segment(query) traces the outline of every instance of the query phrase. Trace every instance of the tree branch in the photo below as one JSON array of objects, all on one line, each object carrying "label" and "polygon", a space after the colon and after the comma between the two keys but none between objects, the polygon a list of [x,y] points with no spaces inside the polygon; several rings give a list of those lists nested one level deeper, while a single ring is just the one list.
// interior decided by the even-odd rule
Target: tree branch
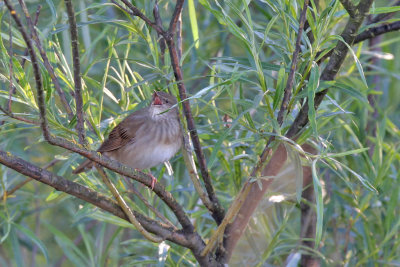
[{"label": "tree branch", "polygon": [[42,82],[39,69],[38,61],[35,52],[33,48],[32,41],[27,34],[15,10],[9,1],[10,0],[4,0],[4,1],[12,16],[24,40],[27,45],[28,51],[31,58],[33,69],[36,85],[38,93],[38,102],[40,114],[40,124],[43,131],[44,137],[46,140],[49,136],[48,124],[46,116],[45,101],[42,86]]},{"label": "tree branch", "polygon": [[76,128],[78,135],[80,144],[86,144],[85,137],[84,121],[83,112],[82,89],[81,77],[80,72],[80,61],[78,45],[78,36],[76,24],[75,16],[71,0],[65,0],[65,3],[67,11],[70,28],[70,32],[72,47],[72,51],[74,74],[74,82],[75,90],[74,94],[76,105],[76,113],[77,121]]},{"label": "tree branch", "polygon": [[185,101],[187,98],[187,91],[184,83],[183,82],[183,74],[179,64],[180,63],[174,40],[174,35],[176,31],[176,25],[180,15],[184,1],[182,0],[178,0],[171,20],[169,29],[165,37],[170,54],[172,67],[173,67],[175,79],[176,79],[180,97],[182,102],[184,113],[197,158],[202,178],[208,195],[213,204],[213,209],[211,213],[217,224],[220,224],[226,214],[218,199],[215,193],[207,167],[203,151],[202,150],[201,145],[196,128],[191,110],[189,101]]},{"label": "tree branch", "polygon": [[154,236],[149,233],[136,218],[132,211],[126,203],[112,182],[110,181],[102,167],[100,165],[96,165],[96,167],[103,181],[109,189],[114,197],[115,197],[119,205],[122,209],[128,218],[129,220],[142,235],[147,239],[152,242],[159,243],[163,241],[163,238],[159,236]]},{"label": "tree branch", "polygon": [[111,1],[118,6],[120,8],[124,10],[130,14],[134,16],[136,16],[140,18],[144,21],[150,26],[156,30],[158,34],[159,34],[163,36],[165,35],[165,33],[161,26],[160,28],[155,22],[153,22],[147,17],[136,7],[126,0],[120,0],[132,11],[130,12],[124,8],[120,5],[114,0]]},{"label": "tree branch", "polygon": [[[45,67],[48,72],[49,73],[55,88],[60,98],[62,104],[67,113],[70,120],[74,117],[70,106],[67,100],[64,92],[61,88],[60,84],[56,76],[53,68],[48,59],[45,51],[42,45],[36,30],[32,21],[25,3],[23,0],[18,0],[21,6],[25,16],[30,32],[30,36],[35,42],[36,46],[38,49],[42,59]],[[32,56],[30,52],[28,47],[28,53]],[[11,13],[10,8],[13,9],[11,5],[9,9]],[[23,27],[21,21],[20,23],[21,27]],[[25,38],[23,35],[25,42],[26,42]],[[6,2],[10,3],[8,0]],[[31,44],[32,48],[34,46]],[[15,21],[15,16],[14,19]]]},{"label": "tree branch", "polygon": [[342,5],[348,13],[350,17],[355,17],[357,14],[357,7],[353,4],[351,0],[339,0]]},{"label": "tree branch", "polygon": [[[116,216],[128,221],[128,219],[122,209],[112,200],[82,185],[63,178],[36,166],[20,158],[16,157],[8,152],[0,151],[0,163],[20,173],[63,192],[67,193],[92,204]],[[149,232],[153,233],[182,246],[190,248],[192,245],[185,235],[179,231],[174,231],[173,228],[167,226],[149,218],[135,211],[134,212],[135,216],[138,220],[145,228]]]},{"label": "tree branch", "polygon": [[[347,44],[352,45],[355,39],[356,34],[367,14],[372,4],[373,0],[365,0],[361,1],[357,7],[357,17],[351,17],[347,23],[341,35],[344,40]],[[347,55],[348,49],[347,45],[340,41],[339,41],[332,53],[332,55],[327,65],[323,71],[321,75],[321,81],[329,81],[333,80],[336,76]],[[291,138],[295,136],[301,129],[303,129],[308,122],[308,103],[305,103],[299,112],[291,126],[286,134],[286,137]],[[315,95],[314,104],[315,109],[317,109],[328,91],[328,88]]]},{"label": "tree branch", "polygon": [[174,71],[174,75],[177,82],[179,93],[182,103],[185,117],[186,117],[188,127],[200,168],[200,169],[207,193],[213,204],[211,214],[217,223],[219,224],[224,217],[224,210],[215,194],[207,167],[205,159],[197,132],[190,106],[189,101],[185,101],[187,98],[186,88],[183,82],[183,75],[179,63],[179,57],[178,57],[174,40],[174,36],[178,19],[183,7],[184,0],[178,0],[174,10],[174,12],[170,22],[169,30],[166,32],[157,24],[153,22],[142,13],[141,11],[126,0],[121,0],[130,10],[131,12],[128,11],[112,0],[116,5],[132,15],[139,17],[156,30],[158,34],[162,35],[166,41],[170,54],[172,67]]},{"label": "tree branch", "polygon": [[[41,126],[45,140],[49,142],[50,144],[58,146],[80,154],[92,160],[109,169],[138,181],[151,188],[151,177],[140,172],[134,171],[132,169],[106,157],[99,156],[98,153],[89,151],[66,140],[61,138],[55,137],[50,134],[47,121],[45,104],[41,78],[39,71],[38,62],[31,41],[25,31],[15,11],[8,1],[10,0],[4,0],[17,25],[24,39],[27,44],[34,71],[38,97],[39,111],[40,109]],[[182,206],[178,204],[171,194],[165,190],[165,188],[158,182],[154,187],[154,191],[167,205],[174,213],[185,231],[190,232],[194,232],[194,227],[184,211]]]},{"label": "tree branch", "polygon": [[285,89],[284,90],[284,95],[277,119],[279,125],[282,125],[284,116],[286,112],[288,107],[288,103],[291,97],[293,84],[294,84],[295,71],[297,66],[298,56],[300,52],[301,46],[301,40],[304,27],[306,19],[306,15],[308,7],[309,0],[305,0],[303,6],[300,16],[299,26],[296,40],[295,49],[293,53],[291,65],[289,74]]},{"label": "tree branch", "polygon": [[357,35],[357,36],[354,41],[354,43],[358,43],[375,37],[384,34],[388,32],[396,31],[400,30],[400,21],[396,21],[396,22],[385,24],[378,26],[369,28]]}]

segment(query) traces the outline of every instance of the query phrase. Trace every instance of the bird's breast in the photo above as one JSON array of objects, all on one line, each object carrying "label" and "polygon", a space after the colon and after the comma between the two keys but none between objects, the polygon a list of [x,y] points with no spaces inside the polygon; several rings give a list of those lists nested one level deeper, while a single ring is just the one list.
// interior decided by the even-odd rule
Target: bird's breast
[{"label": "bird's breast", "polygon": [[109,156],[119,161],[124,164],[133,168],[142,170],[156,166],[172,158],[179,150],[182,144],[182,135],[179,121],[175,120],[166,120],[164,121],[148,122],[146,126],[141,127],[138,129],[134,139],[123,147],[109,154]]}]

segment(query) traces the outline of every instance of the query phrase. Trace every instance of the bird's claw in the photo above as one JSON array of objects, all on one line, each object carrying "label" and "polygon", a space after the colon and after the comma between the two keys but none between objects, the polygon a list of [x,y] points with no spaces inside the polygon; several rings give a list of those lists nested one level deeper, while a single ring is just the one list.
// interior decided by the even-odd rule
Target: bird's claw
[{"label": "bird's claw", "polygon": [[151,189],[153,190],[156,182],[157,182],[157,180],[154,176],[150,174],[150,175],[152,179],[151,185]]}]

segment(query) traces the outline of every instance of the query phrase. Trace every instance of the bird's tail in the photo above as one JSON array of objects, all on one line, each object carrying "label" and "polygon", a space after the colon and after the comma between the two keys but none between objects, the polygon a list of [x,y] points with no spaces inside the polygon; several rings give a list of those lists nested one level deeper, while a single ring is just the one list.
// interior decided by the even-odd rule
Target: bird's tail
[{"label": "bird's tail", "polygon": [[90,168],[92,168],[93,164],[93,162],[87,159],[86,161],[85,161],[76,168],[72,173],[74,174],[78,174],[85,171]]}]

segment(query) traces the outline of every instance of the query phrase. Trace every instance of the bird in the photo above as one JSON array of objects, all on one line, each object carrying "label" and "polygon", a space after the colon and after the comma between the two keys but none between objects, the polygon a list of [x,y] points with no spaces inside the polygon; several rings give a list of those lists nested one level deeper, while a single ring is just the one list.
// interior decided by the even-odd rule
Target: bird
[{"label": "bird", "polygon": [[[108,157],[137,170],[145,170],[167,161],[175,155],[181,147],[183,138],[179,117],[176,98],[168,93],[160,91],[154,91],[150,105],[134,112],[128,116],[115,127],[110,133],[108,137],[100,146],[97,151]],[[74,175],[85,171],[93,166],[93,162],[87,159],[73,171]],[[153,189],[156,182],[156,178],[150,174],[152,178],[151,188]]]}]

